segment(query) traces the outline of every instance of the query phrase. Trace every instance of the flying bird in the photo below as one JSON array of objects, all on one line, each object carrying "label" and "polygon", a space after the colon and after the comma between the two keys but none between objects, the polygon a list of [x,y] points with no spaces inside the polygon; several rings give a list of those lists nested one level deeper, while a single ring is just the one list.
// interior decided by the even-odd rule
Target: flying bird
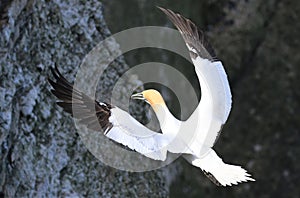
[{"label": "flying bird", "polygon": [[199,167],[210,180],[217,185],[222,186],[237,184],[240,182],[255,181],[247,171],[239,166],[232,165],[224,163],[212,148],[216,142],[225,123],[229,115],[231,108],[232,98],[228,80],[221,61],[217,59],[213,49],[205,37],[202,31],[198,29],[194,23],[179,14],[177,14],[170,10],[159,7],[179,30],[187,46],[199,80],[201,88],[201,99],[197,107],[190,117],[185,121],[181,121],[175,118],[169,110],[163,98],[159,92],[153,89],[146,90],[140,93],[133,94],[131,98],[145,101],[152,107],[158,119],[162,133],[158,133],[149,129],[136,120],[127,112],[111,104],[96,101],[77,89],[70,83],[66,80],[56,66],[52,71],[55,81],[47,79],[53,88],[51,92],[61,101],[56,103],[74,117],[78,119],[90,129],[97,131],[102,131],[104,135],[112,140],[125,146],[151,159],[165,161],[168,152],[175,153],[182,153],[186,160],[196,167]]}]

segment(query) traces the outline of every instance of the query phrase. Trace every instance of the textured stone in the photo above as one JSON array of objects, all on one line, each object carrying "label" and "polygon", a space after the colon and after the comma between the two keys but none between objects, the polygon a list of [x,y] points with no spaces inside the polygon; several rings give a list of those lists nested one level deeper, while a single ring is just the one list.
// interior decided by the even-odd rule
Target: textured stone
[{"label": "textured stone", "polygon": [[[1,196],[12,197],[147,197],[150,193],[152,197],[166,197],[168,193],[167,174],[162,170],[140,173],[131,173],[114,169],[103,164],[88,151],[77,134],[73,123],[69,115],[63,113],[61,109],[55,105],[55,97],[49,92],[50,86],[47,82],[50,68],[56,64],[71,82],[83,58],[97,43],[110,35],[103,17],[103,5],[98,1],[56,0],[52,1],[40,0],[15,0],[1,2],[1,11],[7,11],[1,15],[0,50],[0,71],[1,75],[0,86],[0,144],[1,158],[0,173],[0,188]],[[128,68],[122,57],[112,63],[100,80],[98,98],[108,99],[110,90],[120,75]],[[132,106],[133,110],[140,118],[145,120],[145,114],[141,113],[141,106]],[[136,79],[128,79],[128,87],[141,83]],[[118,49],[118,45],[113,42],[109,44],[111,49]],[[125,88],[120,94],[125,93]]]}]

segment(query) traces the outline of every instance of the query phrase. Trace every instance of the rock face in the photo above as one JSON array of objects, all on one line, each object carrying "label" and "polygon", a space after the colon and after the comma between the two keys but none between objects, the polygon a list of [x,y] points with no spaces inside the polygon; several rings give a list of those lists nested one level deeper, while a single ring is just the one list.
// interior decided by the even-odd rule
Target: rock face
[{"label": "rock face", "polygon": [[[40,0],[7,0],[0,3],[1,8],[0,23],[0,72],[1,76],[0,85],[0,149],[1,153],[0,180],[0,197],[63,197],[67,196],[72,197],[147,197],[151,192],[151,197],[166,197],[168,193],[167,176],[162,170],[140,173],[133,173],[117,170],[104,165],[91,154],[87,150],[77,134],[72,120],[55,105],[55,99],[49,91],[50,87],[47,81],[50,69],[56,63],[69,80],[73,79],[79,65],[84,57],[97,43],[110,35],[103,16],[103,5],[98,1],[56,0],[52,1]],[[117,79],[128,67],[121,57],[113,62],[99,84],[100,94],[104,100],[108,98],[108,93]],[[137,106],[132,110],[145,117],[141,112],[141,107]],[[128,88],[139,81],[131,79],[128,83]],[[111,43],[111,49],[118,49],[117,43]]]}]

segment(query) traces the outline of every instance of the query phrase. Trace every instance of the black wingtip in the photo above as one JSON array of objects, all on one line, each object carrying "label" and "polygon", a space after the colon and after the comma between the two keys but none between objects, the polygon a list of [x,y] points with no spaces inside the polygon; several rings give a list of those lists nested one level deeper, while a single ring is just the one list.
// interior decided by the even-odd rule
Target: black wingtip
[{"label": "black wingtip", "polygon": [[51,72],[56,80],[60,80],[59,79],[66,81],[66,80],[60,72],[56,64],[53,69],[53,67],[50,68]]},{"label": "black wingtip", "polygon": [[159,6],[155,6],[159,9],[170,18],[173,16],[171,15],[176,15],[173,11]]},{"label": "black wingtip", "polygon": [[164,8],[159,6],[155,6],[162,11],[167,10]]},{"label": "black wingtip", "polygon": [[59,77],[56,71],[58,70],[56,66],[54,68],[52,67],[51,66],[50,70],[53,76],[56,80],[60,78]]},{"label": "black wingtip", "polygon": [[56,84],[57,85],[60,80],[61,82],[61,75],[56,65],[54,68],[52,66],[50,69],[51,72],[56,82],[54,82],[48,75],[47,81],[48,79],[49,84],[55,89]]},{"label": "black wingtip", "polygon": [[80,91],[74,88],[72,84],[66,80],[66,79],[60,72],[56,65],[50,69],[54,79],[53,80],[48,76],[48,83],[52,86],[51,93],[60,101],[56,102],[57,105],[63,108],[64,111],[71,114],[71,116],[75,117],[81,120],[82,123],[87,125],[88,128],[99,131],[102,127],[103,132],[107,132],[114,126],[110,123],[109,119],[111,115],[111,111],[112,106],[108,104],[103,105],[91,98],[86,95]]},{"label": "black wingtip", "polygon": [[54,69],[56,73],[59,77],[62,77],[62,75],[59,70],[56,64],[54,68]]},{"label": "black wingtip", "polygon": [[52,87],[54,87],[55,83],[49,76],[47,79],[47,80]]},{"label": "black wingtip", "polygon": [[[214,61],[218,60],[216,57],[215,51],[214,50],[208,41],[203,31],[198,28],[195,24],[194,22],[178,13],[176,13],[169,9],[162,8],[157,6],[162,12],[166,14],[169,19],[176,27],[182,35],[186,43],[187,44],[192,47],[196,49],[197,49],[197,43],[202,43],[200,44],[204,47],[205,51],[202,51],[202,47],[198,50],[198,54],[200,57]],[[191,57],[194,56],[192,53]]]},{"label": "black wingtip", "polygon": [[158,6],[156,6],[156,7],[166,14],[168,16],[172,15],[176,15],[176,13],[169,9]]}]

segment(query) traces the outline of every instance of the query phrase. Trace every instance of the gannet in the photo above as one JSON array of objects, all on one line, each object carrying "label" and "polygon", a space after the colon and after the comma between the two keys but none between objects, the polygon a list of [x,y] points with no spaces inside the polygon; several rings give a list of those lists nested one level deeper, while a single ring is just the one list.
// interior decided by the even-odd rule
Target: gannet
[{"label": "gannet", "polygon": [[[230,186],[240,182],[255,181],[247,171],[239,166],[232,165],[224,163],[212,148],[217,140],[223,125],[224,125],[230,113],[232,100],[228,79],[222,64],[216,57],[213,49],[204,37],[203,33],[196,27],[194,23],[179,14],[175,14],[173,11],[159,7],[170,19],[178,29],[182,35],[188,49],[195,68],[201,87],[201,99],[198,106],[190,117],[185,121],[181,121],[175,118],[169,110],[163,98],[159,92],[153,89],[145,90],[140,93],[133,94],[131,98],[145,101],[152,107],[158,119],[162,133],[158,133],[149,129],[133,118],[130,114],[116,106],[103,102],[98,102],[77,89],[62,76],[57,67],[51,70],[56,81],[48,80],[53,88],[51,92],[61,101],[56,103],[74,117],[78,119],[90,129],[103,132],[103,134],[112,140],[125,146],[154,160],[166,161],[167,152],[184,154],[184,158],[193,165],[200,168],[209,179],[218,186]],[[74,110],[80,112],[75,114]]]}]

